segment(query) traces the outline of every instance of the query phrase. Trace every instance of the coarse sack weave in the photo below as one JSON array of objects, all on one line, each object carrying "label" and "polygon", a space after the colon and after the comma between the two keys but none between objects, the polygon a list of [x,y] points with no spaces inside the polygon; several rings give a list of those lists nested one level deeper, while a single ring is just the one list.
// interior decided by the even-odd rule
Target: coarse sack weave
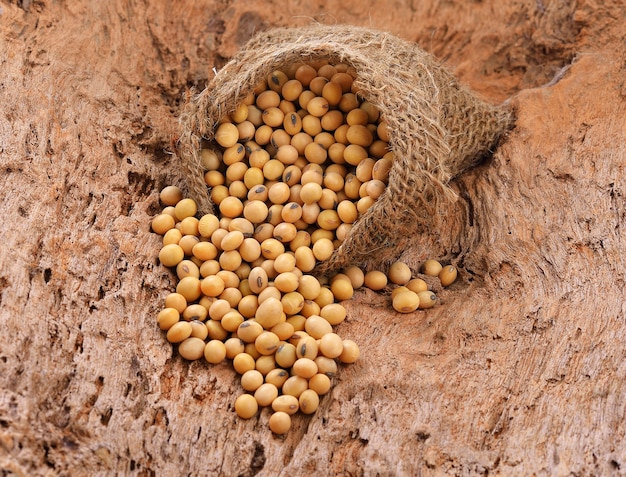
[{"label": "coarse sack weave", "polygon": [[410,236],[440,230],[442,219],[439,206],[443,201],[455,199],[455,195],[447,185],[450,179],[474,165],[495,146],[501,134],[511,127],[514,118],[508,109],[487,104],[459,85],[452,75],[438,60],[415,45],[387,33],[359,27],[314,25],[302,28],[280,28],[261,33],[250,40],[235,57],[222,68],[205,90],[189,101],[181,117],[182,133],[179,143],[179,151],[191,197],[196,199],[201,213],[214,212],[203,177],[199,149],[213,142],[214,133],[220,119],[234,111],[237,105],[272,72],[294,64],[321,59],[350,65],[356,72],[355,86],[361,96],[377,107],[388,126],[391,148],[396,153],[386,189],[373,206],[355,222],[350,234],[328,261],[318,265],[316,272],[324,272],[355,264],[367,268],[391,262],[402,253],[398,248]]}]

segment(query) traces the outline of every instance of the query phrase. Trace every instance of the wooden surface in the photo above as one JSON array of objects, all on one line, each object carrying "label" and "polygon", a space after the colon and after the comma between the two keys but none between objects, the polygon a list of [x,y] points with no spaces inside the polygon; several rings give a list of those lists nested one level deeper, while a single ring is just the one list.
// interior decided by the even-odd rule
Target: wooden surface
[{"label": "wooden surface", "polygon": [[[183,1],[169,8],[156,1],[42,1],[0,2],[0,215],[0,467],[3,475],[84,475],[125,473],[133,475],[612,475],[626,472],[625,420],[626,416],[626,307],[624,303],[626,115],[626,15],[622,2],[496,2],[394,2],[318,1],[285,5],[276,1]],[[172,148],[178,133],[177,115],[189,87],[200,87],[254,31],[276,25],[302,24],[311,21],[347,22],[384,29],[419,43],[445,60],[461,80],[495,103],[511,97],[519,113],[516,127],[492,158],[454,183],[462,198],[449,212],[448,229],[412,239],[401,256],[415,267],[424,259],[428,244],[441,239],[461,270],[461,279],[442,294],[439,307],[405,316],[390,312],[388,297],[362,290],[347,305],[349,316],[337,332],[360,343],[362,359],[342,368],[314,416],[296,416],[291,432],[282,439],[268,432],[268,410],[248,422],[235,417],[232,407],[241,387],[230,364],[185,363],[173,351],[154,321],[163,299],[176,285],[172,274],[157,263],[160,238],[149,231],[150,218],[159,211],[158,191],[167,184],[181,184]]]}]

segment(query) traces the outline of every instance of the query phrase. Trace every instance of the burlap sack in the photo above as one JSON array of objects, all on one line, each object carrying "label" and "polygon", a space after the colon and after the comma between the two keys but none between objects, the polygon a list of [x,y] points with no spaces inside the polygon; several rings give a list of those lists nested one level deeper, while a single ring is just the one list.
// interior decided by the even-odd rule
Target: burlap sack
[{"label": "burlap sack", "polygon": [[389,184],[382,196],[354,225],[349,236],[334,253],[330,260],[319,265],[317,271],[322,272],[356,264],[368,267],[388,263],[399,255],[398,244],[408,236],[440,229],[442,201],[454,200],[454,195],[447,185],[450,179],[472,166],[494,147],[502,133],[512,125],[512,115],[506,108],[489,105],[461,86],[439,61],[415,45],[386,33],[360,27],[315,25],[304,28],[276,29],[258,34],[218,73],[205,90],[188,102],[181,118],[182,128],[179,151],[187,178],[189,193],[198,202],[201,213],[214,211],[203,178],[199,155],[202,142],[212,142],[215,128],[221,118],[235,110],[236,105],[273,71],[293,64],[326,57],[332,63],[345,63],[353,67],[358,75],[355,81],[361,95],[378,108],[389,127],[390,143],[396,157],[389,176]]}]

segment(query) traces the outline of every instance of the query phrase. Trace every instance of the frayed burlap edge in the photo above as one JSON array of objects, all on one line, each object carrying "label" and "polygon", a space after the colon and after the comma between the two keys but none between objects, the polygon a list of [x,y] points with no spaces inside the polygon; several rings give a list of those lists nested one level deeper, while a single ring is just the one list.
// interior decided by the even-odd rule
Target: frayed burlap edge
[{"label": "frayed burlap edge", "polygon": [[357,74],[355,84],[361,95],[378,108],[388,125],[391,146],[396,158],[390,172],[388,187],[377,201],[354,225],[349,236],[328,261],[318,265],[316,269],[320,273],[354,264],[387,264],[401,253],[396,247],[399,238],[439,229],[443,218],[436,211],[441,210],[441,201],[453,201],[456,197],[447,184],[451,179],[472,166],[494,147],[502,133],[513,125],[513,114],[506,108],[489,105],[458,84],[456,80],[438,60],[415,45],[387,33],[359,27],[313,25],[308,27],[293,29],[279,28],[257,35],[219,72],[206,89],[188,102],[181,117],[182,133],[179,143],[179,152],[190,194],[197,202],[201,213],[215,212],[204,182],[199,153],[203,141],[211,142],[219,120],[234,111],[237,105],[264,79],[274,70],[283,69],[293,64],[324,58],[333,63],[345,63],[354,68]]}]

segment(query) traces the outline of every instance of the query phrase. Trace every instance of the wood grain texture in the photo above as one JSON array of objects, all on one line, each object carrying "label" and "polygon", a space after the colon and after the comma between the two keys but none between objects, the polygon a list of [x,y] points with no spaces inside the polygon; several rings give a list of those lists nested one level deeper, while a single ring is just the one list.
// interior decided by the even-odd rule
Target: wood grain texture
[{"label": "wood grain texture", "polygon": [[[56,1],[0,2],[0,210],[0,467],[3,475],[366,475],[612,475],[626,470],[626,387],[624,278],[626,242],[625,170],[626,154],[626,26],[622,2],[501,2],[390,2],[322,1],[284,4],[276,1],[183,1],[170,8],[158,1]],[[175,285],[174,276],[157,263],[160,238],[149,231],[150,218],[159,211],[158,190],[180,182],[172,152],[178,132],[177,117],[189,87],[199,88],[257,30],[276,25],[304,24],[312,19],[326,23],[347,22],[383,29],[420,44],[448,62],[460,79],[494,102],[510,97],[518,112],[517,125],[491,159],[454,181],[461,200],[447,211],[447,229],[408,239],[401,257],[416,268],[433,243],[461,268],[461,280],[440,293],[440,306],[404,316],[391,312],[388,296],[359,290],[338,333],[359,343],[363,356],[355,365],[343,366],[315,416],[297,416],[287,437],[277,438],[267,430],[268,410],[247,422],[236,417],[232,408],[241,386],[231,366],[183,362],[154,323],[164,297]]]}]

